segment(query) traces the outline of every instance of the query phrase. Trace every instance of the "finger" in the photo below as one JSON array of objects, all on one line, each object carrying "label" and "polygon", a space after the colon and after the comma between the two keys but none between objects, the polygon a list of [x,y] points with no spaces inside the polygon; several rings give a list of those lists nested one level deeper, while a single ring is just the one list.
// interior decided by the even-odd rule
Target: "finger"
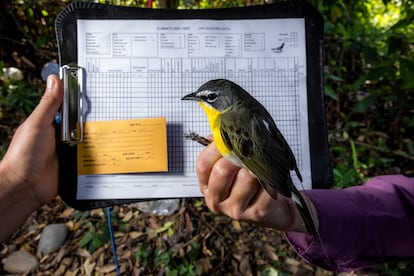
[{"label": "finger", "polygon": [[46,124],[49,125],[53,122],[62,102],[63,96],[63,92],[62,85],[59,78],[54,75],[49,75],[47,81],[47,85],[44,93],[38,105],[32,113],[29,118],[35,122],[31,122],[38,125],[42,125]]},{"label": "finger", "polygon": [[244,169],[240,169],[235,176],[233,184],[229,195],[227,199],[222,203],[220,207],[224,210],[225,209],[228,215],[235,219],[245,219],[245,213],[248,208],[256,198],[261,189],[261,187],[256,178],[251,175],[248,170]]},{"label": "finger", "polygon": [[236,166],[224,158],[220,158],[214,165],[212,169],[208,183],[208,186],[205,191],[206,198],[207,204],[211,206],[214,209],[222,202],[228,198],[231,192],[233,185],[233,183],[240,169],[240,168]]},{"label": "finger", "polygon": [[196,171],[199,181],[200,190],[204,195],[204,191],[207,189],[211,171],[215,163],[222,157],[218,151],[214,143],[213,141],[213,143],[209,144],[200,154],[196,161]]}]

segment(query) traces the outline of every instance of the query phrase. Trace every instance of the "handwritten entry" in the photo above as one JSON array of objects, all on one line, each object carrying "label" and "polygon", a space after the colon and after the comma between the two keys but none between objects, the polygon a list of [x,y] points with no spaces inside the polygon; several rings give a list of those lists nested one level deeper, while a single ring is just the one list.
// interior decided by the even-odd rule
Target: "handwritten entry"
[{"label": "handwritten entry", "polygon": [[163,172],[168,171],[166,120],[165,118],[149,118],[147,119],[121,120],[94,122],[86,122],[84,126],[84,142],[79,144],[77,149],[78,159],[78,174],[110,174],[131,173],[154,172]]}]

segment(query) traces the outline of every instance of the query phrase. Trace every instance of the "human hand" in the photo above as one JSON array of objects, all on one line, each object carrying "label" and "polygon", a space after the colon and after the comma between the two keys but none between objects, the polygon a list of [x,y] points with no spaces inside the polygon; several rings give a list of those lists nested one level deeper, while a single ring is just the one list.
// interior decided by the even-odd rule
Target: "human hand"
[{"label": "human hand", "polygon": [[[33,211],[54,198],[57,194],[58,172],[58,163],[55,144],[55,130],[53,123],[57,112],[62,102],[63,92],[61,82],[57,76],[51,75],[47,81],[47,87],[41,101],[32,113],[16,131],[6,154],[0,164],[0,221],[7,219],[11,229],[18,226]],[[4,234],[7,230],[3,229],[0,234]],[[0,235],[0,240],[6,236]]]},{"label": "human hand", "polygon": [[[263,188],[257,180],[247,169],[239,168],[221,156],[213,142],[206,147],[200,154],[196,162],[196,169],[199,180],[200,190],[204,195],[207,206],[214,212],[218,214],[223,214],[238,220],[245,220],[255,222],[263,226],[270,227],[283,231],[289,231],[306,232],[303,221],[293,202],[289,199],[280,195],[277,199],[273,199]],[[310,206],[313,212],[315,207]]]}]

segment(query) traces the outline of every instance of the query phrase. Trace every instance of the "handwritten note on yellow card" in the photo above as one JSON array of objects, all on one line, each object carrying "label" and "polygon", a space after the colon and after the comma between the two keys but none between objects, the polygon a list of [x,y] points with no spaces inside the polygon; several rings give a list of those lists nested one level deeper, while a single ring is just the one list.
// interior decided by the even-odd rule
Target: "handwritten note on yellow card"
[{"label": "handwritten note on yellow card", "polygon": [[78,145],[78,174],[108,174],[168,171],[166,124],[165,118],[151,118],[147,119],[121,120],[98,122],[86,122],[84,126],[84,142]]}]

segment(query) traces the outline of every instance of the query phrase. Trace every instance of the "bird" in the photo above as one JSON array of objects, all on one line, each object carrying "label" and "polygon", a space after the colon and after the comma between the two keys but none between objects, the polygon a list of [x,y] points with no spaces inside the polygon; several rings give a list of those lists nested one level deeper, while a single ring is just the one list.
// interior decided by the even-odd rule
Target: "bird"
[{"label": "bird", "polygon": [[279,53],[282,52],[283,49],[285,44],[283,43],[279,46],[271,49],[271,51],[275,53]]},{"label": "bird", "polygon": [[318,234],[310,212],[303,197],[293,183],[290,171],[294,170],[298,178],[302,183],[303,179],[298,167],[294,154],[271,116],[264,106],[239,85],[227,79],[214,79],[203,84],[196,91],[184,96],[181,100],[190,100],[198,102],[206,114],[216,146],[222,156],[237,166],[248,169],[273,199],[277,199],[279,194],[291,199],[295,204],[303,220],[308,233],[317,238]]}]

